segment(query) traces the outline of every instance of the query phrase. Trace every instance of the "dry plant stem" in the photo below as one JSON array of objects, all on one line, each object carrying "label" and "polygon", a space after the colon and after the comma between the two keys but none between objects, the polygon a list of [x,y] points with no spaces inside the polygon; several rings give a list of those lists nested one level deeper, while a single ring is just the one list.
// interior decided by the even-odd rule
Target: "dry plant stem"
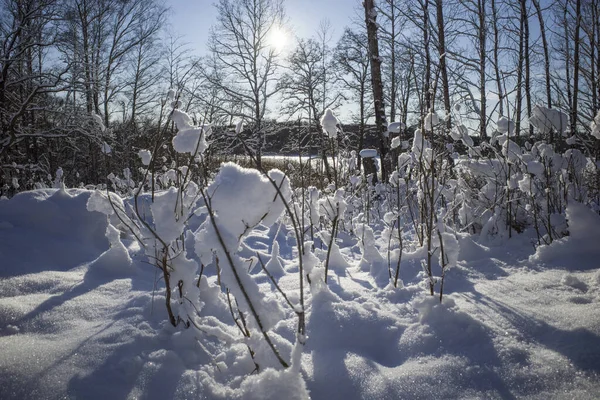
[{"label": "dry plant stem", "polygon": [[[300,337],[304,337],[306,332],[305,317],[304,290],[304,271],[302,258],[303,250],[303,245],[301,241],[302,236],[301,235],[299,225],[299,220],[281,192],[279,185],[275,182],[257,162],[255,162],[258,170],[271,182],[282,202],[291,220],[295,235],[298,254],[299,268],[300,306],[301,310],[298,314],[298,326],[297,333]],[[238,134],[238,138],[249,156],[254,159],[252,152],[242,138]]]},{"label": "dry plant stem", "polygon": [[389,234],[387,248],[387,254],[388,270],[388,274],[390,279],[392,279],[391,266],[391,247],[393,232],[394,227],[396,223],[395,220],[391,228],[391,233]]},{"label": "dry plant stem", "polygon": [[[244,324],[244,325],[241,325],[239,321],[238,317],[236,317],[234,312],[230,295],[230,290],[226,288],[226,294],[231,317],[243,336],[248,337],[250,337],[250,333],[245,325],[245,324],[245,320],[241,320]],[[239,308],[238,310],[238,314],[240,314]]]},{"label": "dry plant stem", "polygon": [[165,301],[168,315],[170,323],[175,327],[179,324],[175,317],[172,310],[171,303],[171,296],[170,273],[168,269],[168,248],[164,247],[162,251],[162,256],[160,260],[160,267],[162,271],[165,282],[166,291],[165,296]]},{"label": "dry plant stem", "polygon": [[397,204],[398,214],[396,223],[398,231],[399,249],[399,254],[395,273],[394,282],[394,287],[397,287],[402,256],[403,243],[402,238],[402,231],[400,227],[401,222],[400,213],[400,188],[399,181],[398,179],[397,190]]},{"label": "dry plant stem", "polygon": [[199,288],[200,286],[201,279],[203,275],[204,267],[205,267],[203,263],[199,264],[201,265],[200,271],[197,282],[196,286]]},{"label": "dry plant stem", "polygon": [[441,268],[442,270],[440,287],[440,291],[439,298],[441,304],[443,297],[444,282],[445,278],[446,267],[448,263],[446,257],[444,250],[443,241],[442,236],[440,231],[438,230],[437,232],[440,243],[441,258],[442,262]]},{"label": "dry plant stem", "polygon": [[[162,253],[160,256],[156,253],[155,258],[156,266],[161,269],[165,283],[165,300],[169,321],[175,327],[179,324],[180,318],[175,318],[170,302],[172,296],[170,282],[170,276],[168,254],[169,247],[167,245],[149,226],[141,217],[137,207],[137,198],[139,193],[135,195],[136,213],[137,219],[145,226],[146,226],[153,235],[163,246]],[[142,246],[144,244],[129,225],[122,218],[117,210],[116,206],[112,201],[110,194],[107,190],[107,197],[113,210],[121,222],[123,222],[131,231]]]},{"label": "dry plant stem", "polygon": [[261,332],[265,340],[282,366],[286,369],[289,365],[281,356],[264,328],[261,320],[241,280],[232,257],[228,249],[220,232],[220,230],[216,222],[215,216],[206,194],[202,188],[201,190],[202,196],[205,202],[209,216],[212,225],[220,245],[230,266],[237,284]]},{"label": "dry plant stem", "polygon": [[328,273],[329,264],[330,260],[330,256],[332,247],[335,242],[335,238],[337,234],[338,222],[338,215],[336,215],[333,220],[332,223],[332,228],[331,235],[328,246],[326,259],[325,262],[325,274],[324,279],[325,283],[327,283]]},{"label": "dry plant stem", "polygon": [[288,305],[289,305],[291,309],[297,312],[289,299],[285,293],[280,287],[270,272],[267,270],[265,265],[261,258],[259,253],[257,251],[257,257],[261,265],[261,269],[265,272],[278,291],[283,297]]}]

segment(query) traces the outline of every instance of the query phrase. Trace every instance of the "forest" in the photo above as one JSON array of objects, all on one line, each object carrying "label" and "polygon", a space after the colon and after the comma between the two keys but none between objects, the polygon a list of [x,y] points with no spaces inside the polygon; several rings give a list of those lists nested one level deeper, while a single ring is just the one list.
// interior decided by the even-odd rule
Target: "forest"
[{"label": "forest", "polygon": [[[333,41],[333,27],[324,19],[313,37],[298,38],[284,51],[273,44],[273,36],[289,21],[283,3],[267,1],[247,2],[224,1],[217,4],[219,18],[210,29],[207,54],[196,57],[183,38],[168,33],[169,12],[157,1],[14,1],[4,1],[1,19],[2,71],[0,86],[2,194],[51,185],[59,167],[63,172],[62,178],[70,187],[104,184],[108,174],[127,168],[138,179],[141,165],[136,154],[159,141],[169,141],[175,132],[161,128],[170,111],[163,101],[169,88],[175,90],[184,110],[200,124],[212,124],[216,133],[242,120],[254,142],[252,148],[259,157],[266,146],[270,155],[282,149],[268,145],[275,133],[274,122],[300,122],[305,129],[286,142],[288,152],[332,154],[335,150],[322,138],[319,120],[327,108],[349,110],[341,124],[355,127],[339,151],[362,150],[365,138],[376,142],[382,157],[389,151],[390,138],[380,137],[381,123],[375,130],[375,110],[382,109],[386,122],[401,122],[403,127],[420,127],[427,112],[437,110],[446,125],[445,137],[454,126],[464,125],[470,137],[493,137],[503,116],[514,123],[514,136],[541,139],[561,147],[569,136],[576,135],[590,151],[597,151],[590,124],[599,109],[600,31],[595,1],[433,1],[381,0],[376,5],[378,57],[371,57],[365,21],[349,21],[340,38]],[[379,61],[383,106],[374,107],[371,60]],[[218,139],[214,151],[225,155],[240,144]],[[157,168],[177,162],[175,155],[165,151]],[[564,124],[558,133],[544,121],[548,115]],[[102,149],[105,142],[112,150],[108,165]]]}]

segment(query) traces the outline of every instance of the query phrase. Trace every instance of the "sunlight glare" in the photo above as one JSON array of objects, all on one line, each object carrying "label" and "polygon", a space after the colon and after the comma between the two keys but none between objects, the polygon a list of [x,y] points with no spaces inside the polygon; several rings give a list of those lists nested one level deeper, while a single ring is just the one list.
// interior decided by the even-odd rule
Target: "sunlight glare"
[{"label": "sunlight glare", "polygon": [[274,27],[269,36],[269,44],[273,49],[277,51],[281,51],[285,49],[288,41],[288,34],[283,27]]}]

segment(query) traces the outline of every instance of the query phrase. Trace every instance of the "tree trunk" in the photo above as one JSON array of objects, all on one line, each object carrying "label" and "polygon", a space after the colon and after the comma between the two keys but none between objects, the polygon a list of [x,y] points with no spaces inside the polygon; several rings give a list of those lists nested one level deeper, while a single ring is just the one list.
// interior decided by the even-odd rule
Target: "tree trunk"
[{"label": "tree trunk", "polygon": [[446,127],[449,131],[451,129],[450,108],[450,100],[448,76],[446,62],[445,29],[442,0],[436,0],[437,27],[438,29],[438,49],[443,91],[443,95],[446,118]]},{"label": "tree trunk", "polygon": [[517,85],[516,102],[515,125],[515,133],[516,137],[520,136],[522,109],[522,87],[523,83],[524,47],[524,34],[523,36],[526,14],[526,9],[525,4],[526,0],[520,0],[520,17],[519,40],[519,51],[517,71]]},{"label": "tree trunk", "polygon": [[486,138],[487,114],[486,89],[486,64],[487,54],[486,42],[487,38],[485,22],[486,15],[485,4],[485,0],[478,0],[479,25],[478,29],[479,39],[479,61],[480,75],[479,79],[480,101],[480,119],[479,134],[481,139]]},{"label": "tree trunk", "polygon": [[571,135],[576,133],[578,103],[579,81],[580,57],[580,39],[581,17],[581,0],[576,0],[576,16],[575,14],[576,22],[574,36],[574,48],[573,71],[573,100],[571,110]]},{"label": "tree trunk", "polygon": [[387,152],[386,140],[384,133],[387,129],[387,123],[385,113],[385,108],[383,92],[383,87],[381,75],[381,59],[379,55],[377,32],[376,14],[374,0],[364,0],[365,20],[367,30],[370,58],[372,87],[374,100],[376,124],[380,142],[381,172],[383,181],[387,181],[386,164],[386,156]]},{"label": "tree trunk", "polygon": [[499,40],[498,17],[498,11],[496,7],[496,0],[491,0],[492,14],[492,20],[494,36],[493,54],[494,64],[494,70],[496,83],[498,92],[499,113],[500,117],[504,115],[503,104],[504,98],[502,84],[500,75],[499,58],[499,51],[500,45]]}]

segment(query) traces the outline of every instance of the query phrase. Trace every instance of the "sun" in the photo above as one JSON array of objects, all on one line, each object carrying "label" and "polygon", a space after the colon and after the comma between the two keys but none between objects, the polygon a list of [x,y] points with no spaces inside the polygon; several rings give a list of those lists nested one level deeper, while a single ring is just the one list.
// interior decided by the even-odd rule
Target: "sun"
[{"label": "sun", "polygon": [[282,26],[277,26],[272,28],[271,32],[269,33],[268,40],[269,45],[276,51],[281,51],[285,49],[287,45],[288,41],[289,34]]}]

